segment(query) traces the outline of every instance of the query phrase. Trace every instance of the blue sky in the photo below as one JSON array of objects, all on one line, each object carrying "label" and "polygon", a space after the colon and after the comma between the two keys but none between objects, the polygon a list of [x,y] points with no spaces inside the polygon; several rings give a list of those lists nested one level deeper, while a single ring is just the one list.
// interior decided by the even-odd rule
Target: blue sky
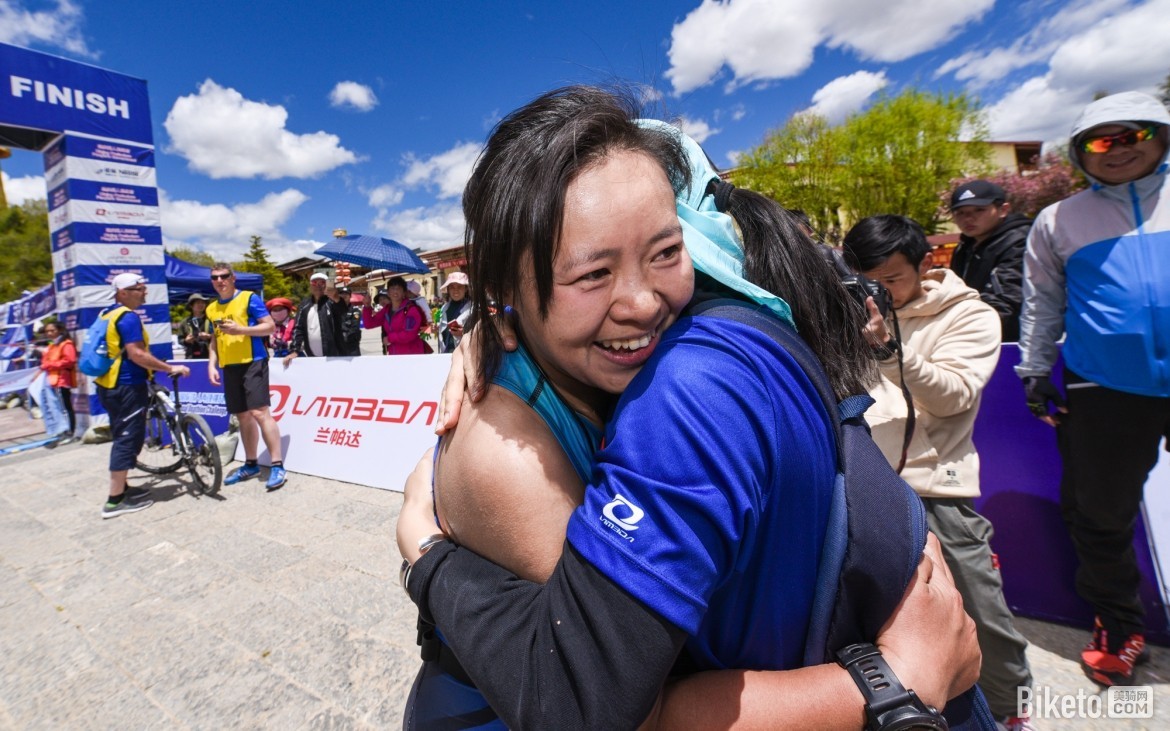
[{"label": "blue sky", "polygon": [[[837,121],[878,94],[910,87],[969,91],[983,100],[992,136],[998,139],[1061,139],[1077,113],[1098,90],[1155,90],[1170,70],[1170,0],[883,0],[698,0],[554,2],[323,2],[0,0],[0,41],[73,58],[149,81],[165,241],[238,260],[252,234],[261,234],[278,262],[310,253],[338,228],[390,237],[425,251],[461,242],[460,192],[490,128],[500,117],[545,90],[569,83],[635,83],[657,116],[679,121],[723,167],[796,111],[812,108]],[[2,165],[10,201],[44,196],[40,154],[18,151]]]}]

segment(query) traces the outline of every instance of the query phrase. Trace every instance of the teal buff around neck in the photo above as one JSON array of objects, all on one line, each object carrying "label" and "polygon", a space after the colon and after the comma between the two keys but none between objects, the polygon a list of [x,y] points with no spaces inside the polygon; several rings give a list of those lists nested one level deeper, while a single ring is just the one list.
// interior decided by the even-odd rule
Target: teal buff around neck
[{"label": "teal buff around neck", "polygon": [[676,137],[681,143],[688,160],[691,176],[690,187],[676,192],[676,209],[683,231],[684,241],[696,270],[709,276],[736,292],[765,307],[782,320],[795,327],[790,306],[780,297],[746,280],[743,274],[744,253],[739,232],[732,216],[717,210],[713,193],[707,193],[710,181],[720,179],[699,144],[674,126],[658,120],[640,119],[636,124],[649,129],[656,129]]}]

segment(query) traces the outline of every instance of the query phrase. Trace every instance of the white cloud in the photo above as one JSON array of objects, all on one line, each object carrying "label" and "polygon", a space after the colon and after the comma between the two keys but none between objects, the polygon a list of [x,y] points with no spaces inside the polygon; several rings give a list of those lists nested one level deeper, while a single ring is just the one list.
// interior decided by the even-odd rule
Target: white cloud
[{"label": "white cloud", "polygon": [[1078,0],[1041,19],[1032,29],[1007,47],[986,49],[983,45],[949,60],[936,70],[934,79],[952,73],[958,81],[968,81],[971,86],[977,89],[1004,78],[1014,71],[1049,59],[1064,40],[1091,27],[1101,20],[1126,8],[1130,0]]},{"label": "white cloud", "polygon": [[677,120],[677,124],[684,133],[700,144],[714,134],[718,134],[721,130],[711,128],[707,122],[701,119],[693,119],[683,116]]},{"label": "white cloud", "polygon": [[47,46],[61,49],[85,57],[94,58],[98,55],[89,49],[80,28],[83,21],[83,11],[70,0],[58,0],[54,10],[31,11],[21,8],[8,0],[0,0],[0,42],[23,46]]},{"label": "white cloud", "polygon": [[369,205],[376,208],[387,208],[397,205],[403,200],[404,194],[402,189],[391,184],[385,184],[366,192]]},{"label": "white cloud", "polygon": [[290,241],[279,230],[309,198],[299,190],[290,188],[280,192],[270,193],[257,202],[228,205],[216,203],[210,204],[189,200],[173,200],[160,189],[160,210],[165,244],[187,246],[210,253],[219,258],[231,261],[241,259],[253,235],[260,235],[272,261],[281,262],[312,252],[313,246],[303,241]]},{"label": "white cloud", "polygon": [[461,206],[456,203],[441,203],[430,207],[417,207],[394,212],[384,211],[372,222],[374,229],[411,248],[418,248],[425,251],[448,248],[461,245],[463,240],[464,222]]},{"label": "white cloud", "polygon": [[371,87],[351,81],[343,81],[337,83],[330,93],[329,98],[331,106],[338,108],[348,108],[364,112],[370,111],[378,104],[378,100]]},{"label": "white cloud", "polygon": [[19,178],[13,178],[0,170],[4,191],[9,205],[16,206],[32,200],[47,200],[47,194],[44,177],[39,175],[24,176]]},{"label": "white cloud", "polygon": [[[460,204],[449,200],[460,198],[482,148],[479,143],[459,143],[450,149],[427,158],[420,158],[408,153],[403,159],[407,171],[396,181],[364,191],[370,206],[377,210],[371,228],[413,248],[439,249],[457,245],[462,242],[464,223]],[[407,191],[425,189],[434,193],[440,202],[431,206],[394,210],[404,199]]]},{"label": "white cloud", "polygon": [[246,100],[237,90],[222,87],[209,78],[200,85],[198,93],[178,98],[163,123],[171,138],[171,150],[186,158],[190,169],[216,178],[250,178],[313,177],[358,159],[354,153],[342,147],[337,136],[324,131],[299,135],[287,130],[288,113],[283,106]]},{"label": "white cloud", "polygon": [[894,63],[939,46],[992,7],[994,0],[891,0],[881,3],[864,3],[853,0],[824,0],[815,4],[802,0],[706,0],[672,28],[669,56],[671,65],[665,75],[677,96],[714,82],[727,69],[732,77],[726,85],[730,90],[744,84],[793,77],[811,66],[815,49],[822,45],[854,51],[862,59]]},{"label": "white cloud", "polygon": [[482,148],[480,144],[468,142],[459,144],[449,150],[425,159],[419,159],[408,153],[405,159],[409,167],[402,178],[402,185],[407,188],[424,187],[437,190],[438,198],[445,199],[461,196],[464,188]]},{"label": "white cloud", "polygon": [[1154,92],[1165,77],[1170,64],[1170,47],[1163,40],[1170,37],[1170,0],[1151,0],[1084,26],[1055,44],[1046,73],[1033,76],[1016,86],[986,110],[991,138],[1007,140],[1037,139],[1049,141],[1065,141],[1075,118],[1097,91],[1117,92],[1131,90]]},{"label": "white cloud", "polygon": [[853,74],[836,78],[817,90],[812,97],[813,104],[805,112],[823,117],[831,124],[839,124],[850,114],[859,110],[872,95],[890,83],[884,71],[876,73],[865,71],[859,71]]}]

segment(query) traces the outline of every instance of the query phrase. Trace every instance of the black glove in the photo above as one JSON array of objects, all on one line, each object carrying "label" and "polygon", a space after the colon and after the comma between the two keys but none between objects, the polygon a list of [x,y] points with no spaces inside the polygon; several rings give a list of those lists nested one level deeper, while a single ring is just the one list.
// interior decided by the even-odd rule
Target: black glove
[{"label": "black glove", "polygon": [[1027,405],[1028,409],[1039,419],[1050,415],[1049,402],[1059,408],[1066,408],[1066,403],[1062,394],[1047,376],[1032,376],[1023,378]]}]

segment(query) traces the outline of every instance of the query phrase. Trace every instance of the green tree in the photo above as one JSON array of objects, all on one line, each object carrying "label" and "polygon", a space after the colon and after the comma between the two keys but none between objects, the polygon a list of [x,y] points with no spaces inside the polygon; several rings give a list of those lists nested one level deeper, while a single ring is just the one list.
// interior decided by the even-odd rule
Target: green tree
[{"label": "green tree", "polygon": [[841,229],[866,216],[887,213],[910,216],[932,233],[943,222],[937,206],[938,194],[955,178],[984,172],[990,152],[985,142],[986,130],[976,101],[962,94],[934,94],[910,89],[896,96],[882,96],[864,112],[856,113],[836,128],[812,114],[797,113],[745,157],[743,166],[733,173],[734,183],[771,196],[787,207],[804,210],[827,241],[837,240]]},{"label": "green tree", "polygon": [[263,279],[263,290],[265,298],[284,297],[292,297],[293,293],[291,284],[285,274],[279,270],[273,262],[268,258],[268,254],[262,243],[262,238],[258,235],[252,235],[248,252],[244,256],[244,261],[233,265],[236,270],[260,274]]},{"label": "green tree", "polygon": [[0,210],[0,251],[3,255],[0,259],[0,302],[8,302],[19,298],[24,290],[36,290],[53,280],[53,274],[46,200],[35,200]]},{"label": "green tree", "polygon": [[839,225],[841,204],[840,191],[845,182],[844,159],[844,137],[840,129],[831,127],[824,118],[816,115],[799,114],[792,117],[786,125],[769,133],[764,143],[741,158],[741,166],[734,175],[734,184],[759,192],[792,208],[799,208],[807,214],[816,230],[832,236],[833,229]]}]

